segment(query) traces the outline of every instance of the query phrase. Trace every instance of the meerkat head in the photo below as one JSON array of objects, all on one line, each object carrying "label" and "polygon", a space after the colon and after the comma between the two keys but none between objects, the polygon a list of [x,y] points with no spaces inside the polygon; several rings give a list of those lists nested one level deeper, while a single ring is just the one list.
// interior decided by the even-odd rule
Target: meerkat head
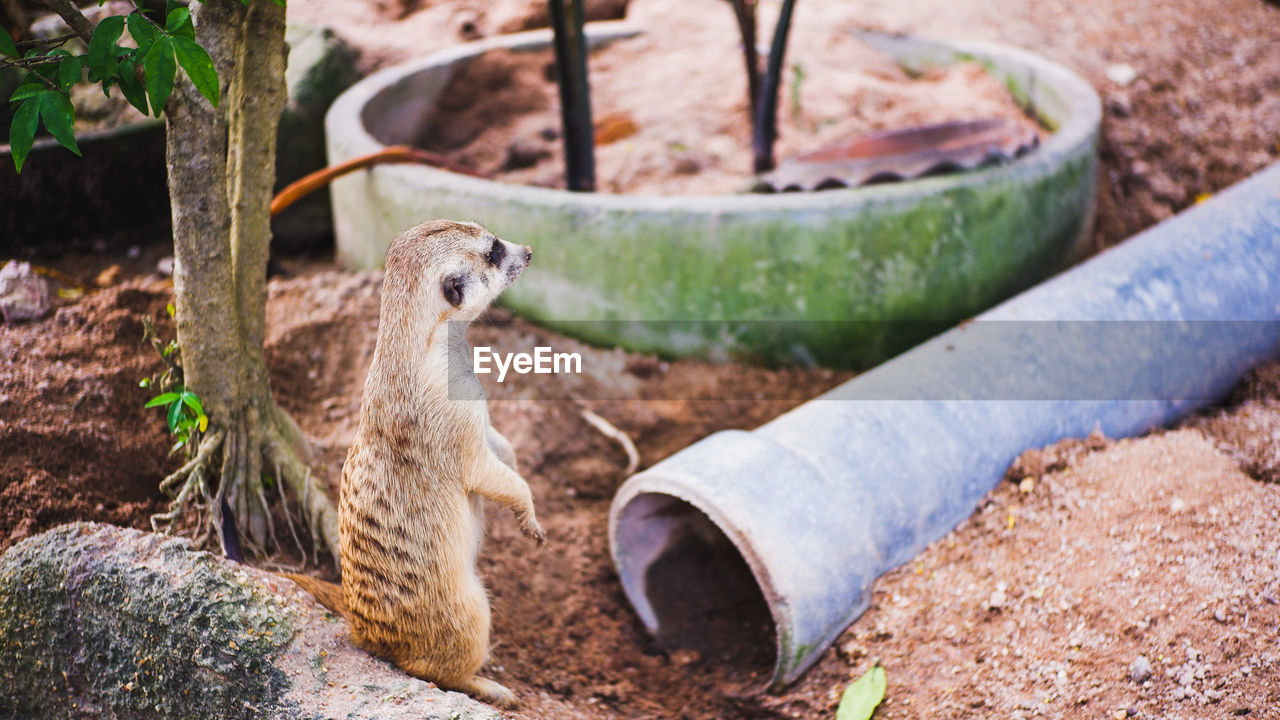
[{"label": "meerkat head", "polygon": [[431,312],[434,318],[467,321],[475,319],[497,296],[517,279],[530,262],[533,253],[529,247],[506,242],[476,224],[434,219],[403,232],[391,245],[386,260],[386,287],[400,288],[410,296],[404,300]]}]

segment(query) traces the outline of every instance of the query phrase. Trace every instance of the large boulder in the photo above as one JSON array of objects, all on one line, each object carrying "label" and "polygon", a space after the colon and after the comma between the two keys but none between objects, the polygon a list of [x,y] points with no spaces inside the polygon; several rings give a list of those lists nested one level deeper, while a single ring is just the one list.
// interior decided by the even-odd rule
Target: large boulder
[{"label": "large boulder", "polygon": [[344,621],[321,608],[291,581],[193,549],[186,540],[96,523],[72,523],[16,543],[0,559],[0,718],[333,718],[496,718],[496,711],[461,694],[442,691],[364,653],[350,643]]}]

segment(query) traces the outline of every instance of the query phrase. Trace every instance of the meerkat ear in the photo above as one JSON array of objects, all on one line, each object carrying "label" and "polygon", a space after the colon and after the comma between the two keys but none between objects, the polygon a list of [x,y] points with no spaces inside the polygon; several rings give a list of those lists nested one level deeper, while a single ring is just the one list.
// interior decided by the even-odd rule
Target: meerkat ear
[{"label": "meerkat ear", "polygon": [[464,274],[453,274],[445,277],[442,283],[442,293],[446,300],[454,307],[458,307],[462,304],[464,296],[464,291],[466,278]]},{"label": "meerkat ear", "polygon": [[465,282],[465,276],[462,274],[452,274],[445,277],[442,283],[442,292],[445,299],[454,307],[459,307],[462,303],[464,298]]}]

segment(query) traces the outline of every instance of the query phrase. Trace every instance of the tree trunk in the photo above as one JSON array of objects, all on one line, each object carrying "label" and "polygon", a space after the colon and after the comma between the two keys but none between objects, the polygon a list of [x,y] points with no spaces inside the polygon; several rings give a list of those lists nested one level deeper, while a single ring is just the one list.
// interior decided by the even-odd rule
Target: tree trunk
[{"label": "tree trunk", "polygon": [[[225,530],[223,508],[231,508],[243,539],[261,550],[274,534],[263,490],[263,474],[285,484],[300,501],[317,544],[326,544],[337,558],[337,510],[300,457],[302,434],[272,399],[264,355],[266,274],[270,237],[269,207],[274,180],[275,142],[279,117],[285,103],[285,10],[270,0],[254,0],[247,7],[238,0],[211,0],[191,7],[198,39],[212,57],[222,83],[222,107],[214,109],[183,75],[167,106],[167,160],[174,231],[176,320],[186,387],[200,396],[211,425],[200,441],[195,459],[164,485],[182,484],[174,507],[163,519],[172,521],[185,502],[198,502],[196,491],[202,496],[211,526],[227,552],[238,544]],[[221,476],[215,487],[209,482],[211,474]]]}]

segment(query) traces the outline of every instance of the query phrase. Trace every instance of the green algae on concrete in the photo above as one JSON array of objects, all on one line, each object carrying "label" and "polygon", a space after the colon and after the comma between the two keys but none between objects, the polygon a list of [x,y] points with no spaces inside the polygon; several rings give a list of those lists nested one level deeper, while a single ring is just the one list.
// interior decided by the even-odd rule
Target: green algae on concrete
[{"label": "green algae on concrete", "polygon": [[[1080,77],[1033,54],[1010,48],[970,43],[956,44],[863,34],[915,71],[965,58],[978,59],[1053,132],[1036,151],[1005,166],[896,184],[802,194],[658,197],[573,193],[480,180],[426,167],[384,166],[333,183],[338,258],[349,267],[379,267],[390,241],[404,229],[434,216],[476,220],[507,239],[533,246],[536,260],[502,302],[526,317],[591,342],[666,355],[852,367],[870,366],[1057,272],[1076,258],[1091,226],[1097,167],[1098,97]],[[386,70],[357,84],[336,101],[326,120],[330,159],[333,163],[404,140],[405,127],[416,127],[455,68],[490,48],[534,48],[545,34],[532,33],[485,41]]]}]

